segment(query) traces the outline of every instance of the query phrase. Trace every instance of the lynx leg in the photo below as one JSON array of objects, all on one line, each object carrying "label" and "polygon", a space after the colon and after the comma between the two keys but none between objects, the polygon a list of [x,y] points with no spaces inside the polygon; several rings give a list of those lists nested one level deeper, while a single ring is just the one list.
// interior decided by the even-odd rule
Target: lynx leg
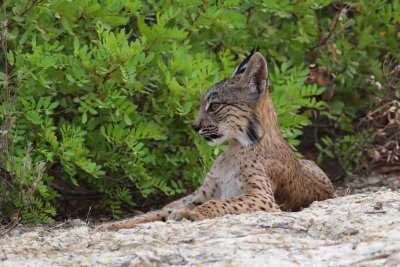
[{"label": "lynx leg", "polygon": [[162,209],[133,217],[133,218],[123,220],[115,222],[107,223],[98,226],[94,231],[112,230],[116,230],[126,228],[132,228],[137,224],[150,222],[157,221],[165,221],[172,212],[172,211],[176,209],[180,209],[191,210],[197,206],[207,201],[206,194],[201,193],[207,191],[208,191],[208,187],[214,185],[214,180],[206,177],[202,186],[192,194],[175,201],[167,205]]},{"label": "lynx leg", "polygon": [[169,215],[172,211],[171,209],[161,209],[161,210],[150,212],[136,216],[132,218],[119,221],[115,222],[107,223],[100,225],[95,228],[95,231],[116,230],[121,229],[127,229],[132,228],[137,224],[150,222],[157,221],[166,221]]},{"label": "lynx leg", "polygon": [[174,209],[178,208],[182,208],[193,209],[194,205],[192,200],[194,196],[190,195],[175,201],[167,205],[162,209],[156,211],[150,212],[136,216],[132,218],[127,219],[115,222],[107,223],[100,225],[96,227],[95,231],[111,230],[126,229],[133,228],[137,224],[145,223],[149,222],[158,221],[165,221]]},{"label": "lynx leg", "polygon": [[[274,198],[272,187],[272,183],[269,178],[253,173],[249,174],[246,170],[240,177],[243,187],[243,194],[242,196],[219,200],[210,200],[203,204],[198,206],[192,210],[184,209],[175,210],[169,215],[168,220],[181,220],[184,218],[194,221],[202,220],[222,216],[228,214],[236,214],[247,213],[255,211],[280,211],[280,209]],[[252,182],[257,180],[257,183]]]},{"label": "lynx leg", "polygon": [[238,197],[222,200],[212,200],[205,203],[199,206],[192,210],[185,209],[181,209],[173,211],[168,218],[168,220],[174,220],[179,221],[183,219],[188,219],[192,221],[198,221],[217,217],[222,216],[228,214],[237,214],[248,213],[256,211],[262,211],[275,212],[280,211],[279,206],[275,202],[272,195],[253,195],[246,195]]},{"label": "lynx leg", "polygon": [[318,200],[319,201],[335,197],[334,196],[334,189],[332,183],[323,171],[313,161],[300,159],[300,165],[306,182],[310,184],[310,188],[312,188],[312,192],[310,194],[314,200]]}]

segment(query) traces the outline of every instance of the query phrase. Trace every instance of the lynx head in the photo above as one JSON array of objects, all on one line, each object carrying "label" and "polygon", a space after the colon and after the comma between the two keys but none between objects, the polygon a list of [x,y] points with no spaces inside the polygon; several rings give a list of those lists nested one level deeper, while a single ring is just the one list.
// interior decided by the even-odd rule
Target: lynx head
[{"label": "lynx head", "polygon": [[252,53],[240,64],[231,77],[217,83],[202,94],[200,102],[200,109],[197,117],[192,126],[197,133],[204,137],[207,142],[211,145],[218,145],[226,141],[235,140],[246,146],[259,142],[264,135],[264,128],[262,124],[264,117],[262,114],[263,107],[260,107],[265,105],[264,96],[268,95],[268,71],[266,62],[260,52]]}]

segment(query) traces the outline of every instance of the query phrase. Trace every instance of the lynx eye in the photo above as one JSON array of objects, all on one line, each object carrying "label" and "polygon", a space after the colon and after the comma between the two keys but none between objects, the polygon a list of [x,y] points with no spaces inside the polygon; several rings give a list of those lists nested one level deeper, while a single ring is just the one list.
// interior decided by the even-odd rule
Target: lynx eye
[{"label": "lynx eye", "polygon": [[219,108],[220,104],[218,103],[211,103],[208,108],[208,111],[210,111],[214,112]]}]

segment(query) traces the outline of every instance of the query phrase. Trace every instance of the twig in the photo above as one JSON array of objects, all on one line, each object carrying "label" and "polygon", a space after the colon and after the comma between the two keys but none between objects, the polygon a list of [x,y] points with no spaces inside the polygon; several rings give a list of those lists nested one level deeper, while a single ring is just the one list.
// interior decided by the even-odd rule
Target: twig
[{"label": "twig", "polygon": [[380,210],[378,211],[367,211],[363,213],[365,214],[384,214],[387,212],[384,210]]},{"label": "twig", "polygon": [[[4,61],[5,77],[3,83],[6,90],[6,98],[5,103],[6,101],[3,125],[0,126],[2,131],[1,136],[1,144],[0,142],[1,147],[0,162],[4,161],[4,180],[7,180],[7,173],[8,151],[8,140],[9,120],[9,106],[10,96],[9,79],[8,64],[7,51],[8,51],[6,34],[8,29],[8,24],[5,0],[3,0],[4,23],[2,23],[2,34],[1,41],[3,49]],[[2,155],[4,150],[4,160]]]},{"label": "twig", "polygon": [[314,58],[316,59],[319,52],[319,48],[323,45],[326,45],[333,34],[335,30],[339,20],[342,15],[344,4],[344,0],[341,0],[339,12],[334,20],[332,24],[333,25],[332,28],[327,36],[321,40],[320,40],[318,44],[311,48],[312,51],[316,49],[318,50],[315,53]]},{"label": "twig", "polygon": [[[25,5],[24,10],[17,16],[21,17],[25,15],[27,13],[36,5],[36,6],[43,2],[45,0],[32,0],[32,6],[31,4],[28,8],[28,5],[29,1],[27,0]],[[14,21],[9,21],[7,27],[8,25],[8,27],[12,25]],[[5,0],[3,0],[3,1],[5,5]]]},{"label": "twig", "polygon": [[82,65],[78,66],[83,69],[97,77],[101,77],[101,75],[99,75],[95,70],[94,72],[92,71],[88,68],[84,66],[80,66]]},{"label": "twig", "polygon": [[251,10],[252,12],[252,8],[249,8],[248,10],[248,14],[246,24],[248,25],[249,24],[253,14],[252,14]]},{"label": "twig", "polygon": [[331,37],[336,28],[338,22],[342,14],[344,4],[344,0],[341,0],[341,2],[339,12],[334,21],[333,26],[327,37],[322,40],[318,45],[318,47],[319,47],[324,44],[328,44],[327,43]]},{"label": "twig", "polygon": [[[112,70],[107,73],[106,74],[103,78],[102,84],[103,82],[103,84],[111,77],[109,76],[120,68],[120,65],[119,65]],[[124,61],[122,61],[121,64],[122,65],[126,62]]]},{"label": "twig", "polygon": [[[190,23],[192,26],[197,21],[201,14],[201,11],[203,12],[204,12],[205,5],[208,3],[208,0],[204,0],[202,4],[199,6],[200,10],[197,14],[194,20],[192,18],[190,13],[188,11],[187,14],[185,17]],[[185,39],[189,39],[193,33],[193,31],[189,29],[187,30],[188,34],[184,40],[182,40],[182,44],[183,43]],[[145,50],[145,51],[146,56],[148,51],[154,43],[152,43],[149,48]],[[156,37],[155,41],[157,39]]]},{"label": "twig", "polygon": [[79,20],[84,19],[84,16],[87,10],[86,11],[86,7],[81,13],[81,15],[74,21],[74,25],[75,24],[79,22]]},{"label": "twig", "polygon": [[[18,224],[18,223],[19,222],[15,221],[10,223],[5,227],[8,229],[2,232],[0,232],[0,237],[4,236],[5,235],[15,228]],[[13,224],[10,226],[8,225]]]},{"label": "twig", "polygon": [[38,5],[44,1],[45,0],[33,0],[32,3],[32,5],[27,8],[27,6],[28,0],[27,2],[25,6],[25,7],[24,11],[19,14],[20,17],[24,15],[28,12],[30,11],[30,9],[36,5]]},{"label": "twig", "polygon": [[391,66],[393,62],[393,57],[390,58],[390,62],[388,64],[387,61],[390,55],[390,52],[388,52],[385,56],[384,60],[382,64],[382,71],[386,84],[386,88],[383,100],[389,100],[391,91],[397,87],[395,85],[394,87],[395,78],[393,77],[398,77],[398,73],[400,72],[400,67],[397,67],[397,66],[389,73],[394,75],[392,77],[390,80],[388,73],[385,69],[385,65]]},{"label": "twig", "polygon": [[80,189],[74,188],[75,189],[68,188],[66,184],[62,184],[60,185],[56,183],[50,182],[48,182],[48,185],[53,188],[62,193],[64,198],[70,197],[71,198],[81,198],[79,197],[86,198],[90,197],[93,198],[100,198],[104,197],[103,194],[99,193],[95,190],[87,190],[79,188]]},{"label": "twig", "polygon": [[88,225],[89,219],[89,215],[93,205],[92,204],[89,208],[88,213],[87,211],[86,225],[87,227]]},{"label": "twig", "polygon": [[[208,0],[204,0],[202,4],[201,4],[199,8],[200,8],[203,13],[204,11],[204,9],[208,2]],[[193,23],[197,21],[201,14],[201,12],[198,12],[196,17],[193,22]]]},{"label": "twig", "polygon": [[156,36],[150,44],[149,47],[148,47],[145,49],[144,50],[146,56],[147,56],[149,51],[156,42],[158,39]]}]

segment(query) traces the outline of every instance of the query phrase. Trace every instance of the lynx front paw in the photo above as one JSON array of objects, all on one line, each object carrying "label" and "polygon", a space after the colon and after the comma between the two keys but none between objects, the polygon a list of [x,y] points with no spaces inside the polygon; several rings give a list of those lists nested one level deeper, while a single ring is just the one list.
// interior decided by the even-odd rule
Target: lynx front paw
[{"label": "lynx front paw", "polygon": [[179,209],[174,211],[168,216],[168,220],[180,221],[184,219],[188,219],[190,211],[191,210],[185,209]]},{"label": "lynx front paw", "polygon": [[171,220],[180,221],[184,219],[187,219],[191,221],[198,221],[206,219],[207,218],[198,212],[185,209],[179,209],[174,211],[169,215],[168,220]]}]

